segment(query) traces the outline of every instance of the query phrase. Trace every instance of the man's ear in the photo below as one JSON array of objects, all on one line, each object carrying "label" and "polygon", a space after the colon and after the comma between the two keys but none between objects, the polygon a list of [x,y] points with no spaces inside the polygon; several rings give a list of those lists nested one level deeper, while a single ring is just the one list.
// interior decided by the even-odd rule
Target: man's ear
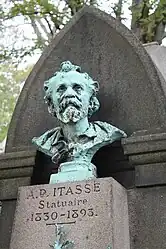
[{"label": "man's ear", "polygon": [[99,90],[99,83],[96,81],[94,81],[93,84],[95,88],[95,92],[98,92]]},{"label": "man's ear", "polygon": [[99,109],[100,105],[99,101],[98,100],[95,96],[92,96],[90,99],[89,108],[88,112],[88,116],[89,118]]}]

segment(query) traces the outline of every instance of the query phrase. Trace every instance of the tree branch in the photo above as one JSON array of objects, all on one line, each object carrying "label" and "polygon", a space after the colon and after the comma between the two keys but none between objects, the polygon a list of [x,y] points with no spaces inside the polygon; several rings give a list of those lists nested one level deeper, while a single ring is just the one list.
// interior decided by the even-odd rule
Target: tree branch
[{"label": "tree branch", "polygon": [[29,17],[31,22],[31,24],[38,39],[39,43],[41,43],[44,47],[45,45],[45,41],[46,41],[42,36],[40,31],[35,21],[32,17]]},{"label": "tree branch", "polygon": [[49,22],[47,18],[48,17],[44,17],[44,18],[47,23],[49,29],[52,37],[53,37],[54,33],[53,35],[53,31]]},{"label": "tree branch", "polygon": [[115,7],[114,5],[113,10],[117,20],[121,21],[122,19],[121,15],[122,17],[122,11],[123,1],[125,0],[119,0],[117,4],[115,4]]},{"label": "tree branch", "polygon": [[[46,27],[43,23],[41,19],[39,19],[41,18],[37,19],[37,23],[38,22],[40,26],[43,30],[47,36],[49,41],[50,39],[51,41],[52,35],[50,33],[50,31],[49,33]],[[45,18],[44,19],[45,21]]]}]

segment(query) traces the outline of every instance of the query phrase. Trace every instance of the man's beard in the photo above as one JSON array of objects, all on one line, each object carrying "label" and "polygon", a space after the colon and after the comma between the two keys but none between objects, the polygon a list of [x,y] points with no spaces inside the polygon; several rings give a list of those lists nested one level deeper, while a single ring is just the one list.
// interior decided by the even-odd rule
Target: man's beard
[{"label": "man's beard", "polygon": [[77,97],[73,97],[71,98],[63,98],[60,102],[60,104],[57,112],[56,113],[58,119],[64,123],[68,123],[72,122],[75,123],[79,121],[84,115],[84,112],[82,106],[81,100]]}]

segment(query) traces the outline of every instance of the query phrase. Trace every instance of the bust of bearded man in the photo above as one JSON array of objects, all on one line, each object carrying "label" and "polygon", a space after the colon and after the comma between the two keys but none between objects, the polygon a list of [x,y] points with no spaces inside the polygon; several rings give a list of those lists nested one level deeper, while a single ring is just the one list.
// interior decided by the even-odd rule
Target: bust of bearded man
[{"label": "bust of bearded man", "polygon": [[99,109],[100,105],[96,95],[99,89],[99,85],[97,81],[95,81],[86,73],[82,73],[80,67],[75,65],[68,61],[62,63],[60,71],[56,72],[49,80],[44,83],[45,100],[48,105],[48,111],[59,120],[60,126],[46,132],[39,137],[32,140],[39,150],[51,157],[53,162],[60,164],[57,174],[53,174],[51,177],[50,183],[55,183],[60,182],[82,180],[90,179],[96,177],[96,167],[91,162],[93,156],[100,148],[124,137],[127,135],[121,130],[105,122],[97,121],[93,122],[89,122],[89,118]]}]

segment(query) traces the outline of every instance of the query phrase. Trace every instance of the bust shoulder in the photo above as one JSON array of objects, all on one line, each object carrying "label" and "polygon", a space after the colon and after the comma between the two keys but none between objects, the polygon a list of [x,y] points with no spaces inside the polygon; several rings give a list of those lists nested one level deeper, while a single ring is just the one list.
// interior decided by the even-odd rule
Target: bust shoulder
[{"label": "bust shoulder", "polygon": [[111,142],[112,142],[119,139],[127,136],[125,132],[114,126],[108,123],[100,121],[96,121],[92,124],[94,124],[94,128],[96,131],[98,139],[100,136],[101,140],[105,140],[105,139],[110,141]]},{"label": "bust shoulder", "polygon": [[58,138],[59,136],[60,138],[61,128],[59,127],[57,127],[47,131],[39,137],[34,137],[32,140],[33,144],[35,144],[37,146],[38,150],[48,155],[48,156],[52,156],[53,152],[52,154],[52,147],[53,143],[57,142]]}]

